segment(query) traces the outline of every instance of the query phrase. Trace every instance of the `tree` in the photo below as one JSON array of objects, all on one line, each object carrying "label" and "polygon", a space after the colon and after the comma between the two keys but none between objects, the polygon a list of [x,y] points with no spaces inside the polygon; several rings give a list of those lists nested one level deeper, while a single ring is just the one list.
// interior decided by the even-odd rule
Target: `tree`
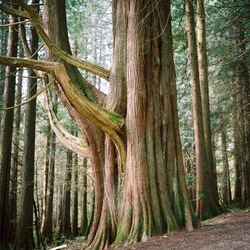
[{"label": "tree", "polygon": [[[35,244],[33,236],[33,213],[34,191],[34,174],[35,140],[36,112],[36,99],[27,104],[26,109],[25,121],[24,142],[24,149],[23,172],[22,186],[23,188],[21,193],[20,210],[17,226],[16,249],[30,249],[34,248]],[[28,72],[29,80],[28,78],[27,97],[28,99],[36,94],[37,88],[37,82],[36,75],[32,69],[29,69]],[[30,47],[30,51],[34,59],[37,59],[37,55],[36,52],[38,48],[38,35],[36,31],[35,27],[31,27]],[[39,3],[39,0],[33,0],[32,3],[35,4]],[[38,9],[36,6],[36,12]]]},{"label": "tree", "polygon": [[197,40],[198,46],[198,59],[200,88],[201,96],[202,112],[203,118],[202,116],[204,127],[204,137],[207,155],[207,159],[208,163],[207,165],[209,173],[209,180],[211,192],[214,198],[214,202],[217,206],[219,205],[216,173],[213,158],[212,143],[211,138],[210,115],[209,91],[208,76],[208,65],[207,52],[206,29],[206,22],[204,2],[203,0],[197,0],[197,30],[198,36]]},{"label": "tree", "polygon": [[84,168],[82,172],[83,172],[83,187],[82,204],[82,209],[81,222],[80,231],[80,235],[84,235],[87,229],[88,224],[87,209],[87,172],[87,158],[84,158],[83,161],[83,166]]},{"label": "tree", "polygon": [[62,215],[61,231],[60,229],[61,234],[67,236],[68,238],[71,234],[70,211],[71,195],[71,191],[72,171],[72,150],[71,152],[68,148],[67,152],[66,163],[65,179],[64,190],[63,202]]},{"label": "tree", "polygon": [[[2,112],[1,129],[1,145],[0,160],[1,164],[0,181],[0,248],[8,248],[8,240],[9,218],[9,181],[11,165],[11,151],[13,128],[13,122],[14,110],[12,109],[10,110],[5,110]],[[14,105],[15,93],[15,67],[11,67],[7,66],[6,69],[4,93],[3,97],[4,101],[4,107],[10,107]],[[17,52],[18,34],[14,25],[9,26],[8,43],[8,56],[17,57]],[[11,15],[9,17],[9,23],[12,24],[17,21],[15,17]]]},{"label": "tree", "polygon": [[[173,59],[171,25],[170,2],[161,0],[145,2],[133,0],[129,1],[113,1],[114,15],[114,58],[111,72],[99,66],[77,59],[71,55],[67,33],[65,7],[62,1],[44,1],[44,24],[48,37],[44,31],[39,18],[32,8],[21,1],[18,1],[32,21],[47,46],[46,52],[47,62],[15,59],[0,57],[0,62],[13,65],[26,66],[45,71],[55,78],[54,87],[59,97],[83,133],[88,147],[88,153],[93,171],[93,177],[95,188],[95,201],[94,216],[87,243],[90,249],[106,247],[115,240],[117,245],[126,241],[130,243],[146,239],[152,235],[174,230],[183,226],[189,230],[193,229],[197,222],[192,210],[186,186],[178,124],[174,64]],[[98,90],[84,79],[76,67],[81,68],[110,81],[110,92],[107,98],[106,107],[103,108],[105,95]],[[104,132],[105,134],[105,152],[104,149]],[[115,202],[120,199],[121,205]]]},{"label": "tree", "polygon": [[210,186],[216,185],[215,184],[212,177],[214,172],[210,171],[211,167],[207,164],[212,161],[207,161],[207,153],[204,133],[203,114],[200,87],[199,74],[196,39],[195,26],[194,16],[193,0],[186,0],[185,3],[186,7],[187,31],[189,52],[189,56],[191,72],[192,100],[194,125],[195,141],[196,163],[196,214],[199,218],[204,219],[211,217],[216,214],[220,213],[217,201],[216,193],[213,193]]},{"label": "tree", "polygon": [[[20,166],[19,148],[20,142],[20,136],[21,114],[21,107],[20,107],[16,110],[15,115],[15,126],[14,130],[13,147],[13,152],[11,168],[10,185],[10,195],[9,199],[10,215],[10,238],[11,236],[10,242],[13,246],[15,243],[16,234],[17,214],[17,198],[18,170],[18,166]],[[18,73],[17,91],[16,100],[16,105],[20,104],[22,99],[22,89],[23,71],[21,68]],[[21,46],[19,46],[19,56],[23,58],[23,50]]]},{"label": "tree", "polygon": [[76,153],[74,156],[74,184],[73,201],[73,205],[72,228],[72,234],[75,236],[79,235],[78,234],[78,156]]}]

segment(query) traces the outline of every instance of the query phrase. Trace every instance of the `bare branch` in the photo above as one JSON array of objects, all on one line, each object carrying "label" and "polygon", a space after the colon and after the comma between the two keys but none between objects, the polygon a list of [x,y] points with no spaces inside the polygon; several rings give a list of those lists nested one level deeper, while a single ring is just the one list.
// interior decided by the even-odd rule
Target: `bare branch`
[{"label": "bare branch", "polygon": [[46,86],[34,95],[31,98],[24,102],[17,105],[5,108],[1,108],[0,110],[9,110],[13,109],[18,108],[26,104],[27,104],[33,100],[38,96],[41,94],[55,82],[55,79],[52,79]]},{"label": "bare branch", "polygon": [[18,10],[11,8],[8,7],[2,4],[0,4],[0,10],[1,10],[14,16],[18,17],[22,17],[26,19],[29,19],[29,14],[28,16],[27,12]]},{"label": "bare branch", "polygon": [[[63,144],[75,153],[84,157],[89,157],[87,147],[86,149],[86,144],[84,140],[79,138],[72,135],[62,127],[57,118],[53,110],[52,102],[49,89],[48,91],[47,89],[45,96],[50,123],[51,127],[61,142]],[[44,78],[43,81],[44,83]]]},{"label": "bare branch", "polygon": [[14,22],[16,23],[4,24],[0,25],[0,27],[7,27],[16,25],[26,23],[30,21],[31,20],[23,20],[25,21]]}]

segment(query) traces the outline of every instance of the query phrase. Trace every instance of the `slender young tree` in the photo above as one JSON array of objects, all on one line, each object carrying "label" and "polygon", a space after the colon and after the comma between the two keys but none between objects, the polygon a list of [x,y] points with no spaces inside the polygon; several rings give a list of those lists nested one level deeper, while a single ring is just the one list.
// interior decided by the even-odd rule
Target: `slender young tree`
[{"label": "slender young tree", "polygon": [[231,196],[231,190],[230,179],[229,168],[227,152],[226,132],[226,128],[222,128],[221,135],[221,142],[222,156],[223,174],[222,188],[223,190],[223,202],[225,205],[229,205],[230,204],[232,199]]},{"label": "slender young tree", "polygon": [[[7,248],[8,246],[9,215],[9,184],[11,164],[11,150],[13,130],[13,122],[14,110],[13,109],[9,110],[2,110],[1,129],[0,162],[1,166],[0,173],[0,248]],[[15,89],[16,79],[15,68],[7,66],[6,68],[4,92],[3,99],[4,99],[4,103],[3,107],[10,107],[14,105],[15,95]],[[13,26],[9,26],[8,43],[8,56],[12,57],[16,57],[17,53],[18,35],[16,27],[12,25]],[[11,15],[9,17],[9,23],[12,24],[18,20]]]},{"label": "slender young tree", "polygon": [[72,170],[72,150],[71,152],[68,148],[66,155],[67,153],[66,162],[65,181],[64,187],[63,204],[62,213],[62,217],[61,234],[66,236],[68,237],[71,235],[72,231],[71,232],[70,214],[71,194],[71,190]]},{"label": "slender young tree", "polygon": [[83,161],[83,172],[82,170],[83,176],[83,186],[82,203],[82,207],[81,220],[80,231],[80,235],[85,235],[85,233],[87,229],[88,224],[87,209],[87,176],[86,171],[87,173],[87,158],[84,158]]},{"label": "slender young tree", "polygon": [[[73,205],[72,222],[72,234],[75,236],[79,235],[78,234],[78,155],[76,154],[74,154],[74,184],[73,201]],[[77,133],[76,134],[77,136]]]},{"label": "slender young tree", "polygon": [[[24,144],[23,176],[22,183],[22,187],[20,205],[20,211],[17,224],[16,247],[18,249],[31,249],[35,247],[35,244],[33,236],[33,213],[34,191],[34,168],[35,160],[34,162],[35,152],[35,138],[36,116],[36,99],[27,104],[26,108],[25,119]],[[37,82],[36,75],[32,69],[29,69],[28,72],[29,80],[28,78],[27,97],[28,100],[31,97],[36,94],[37,88]],[[33,56],[34,53],[34,59],[37,59],[38,55],[36,53],[38,46],[38,35],[34,26],[31,27],[30,44],[30,51]],[[32,3],[34,4],[38,4],[40,0],[33,0]],[[39,7],[36,7],[37,12]]]},{"label": "slender young tree", "polygon": [[[54,189],[55,169],[55,164],[56,144],[56,136],[54,132],[50,132],[50,141],[49,143],[50,147],[49,151],[48,170],[48,175],[46,195],[45,210],[43,215],[43,219],[41,227],[41,233],[44,239],[49,242],[53,239],[53,209]],[[55,115],[57,112],[57,97],[55,94],[54,99],[54,109]]]}]

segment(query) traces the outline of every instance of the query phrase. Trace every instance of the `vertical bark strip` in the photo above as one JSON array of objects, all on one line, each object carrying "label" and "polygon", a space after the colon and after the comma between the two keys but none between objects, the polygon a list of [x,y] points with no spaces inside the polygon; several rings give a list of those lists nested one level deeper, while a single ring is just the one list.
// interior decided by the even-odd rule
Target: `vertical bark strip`
[{"label": "vertical bark strip", "polygon": [[[13,122],[14,110],[2,111],[1,130],[1,145],[0,160],[1,164],[0,175],[0,248],[4,248],[8,246],[9,211],[9,182],[11,163],[11,149],[13,130]],[[3,97],[4,101],[4,107],[9,107],[14,105],[15,93],[15,73],[14,73],[16,69],[8,66],[6,69],[6,75],[4,91]],[[8,44],[8,56],[17,57],[17,51],[18,35],[14,25],[9,27]],[[14,17],[10,15],[9,18],[9,23],[13,23],[17,21]],[[11,4],[14,1],[10,1]]]}]

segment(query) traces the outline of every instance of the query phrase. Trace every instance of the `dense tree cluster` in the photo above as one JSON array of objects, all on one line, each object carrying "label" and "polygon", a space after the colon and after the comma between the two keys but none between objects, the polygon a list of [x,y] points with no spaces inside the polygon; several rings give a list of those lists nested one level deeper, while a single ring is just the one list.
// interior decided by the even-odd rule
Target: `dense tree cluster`
[{"label": "dense tree cluster", "polygon": [[85,1],[39,0],[0,0],[0,114],[1,122],[0,139],[0,248],[21,249],[45,248],[65,243],[67,239],[78,239],[86,249],[104,249],[111,245],[130,244],[146,240],[152,236],[183,228],[192,232],[199,224],[199,220],[210,218],[223,212],[232,204],[245,208],[250,205],[250,112],[249,97],[250,93],[249,76],[249,30],[250,7],[247,0],[195,0],[175,1],[155,0],[89,0]]}]

